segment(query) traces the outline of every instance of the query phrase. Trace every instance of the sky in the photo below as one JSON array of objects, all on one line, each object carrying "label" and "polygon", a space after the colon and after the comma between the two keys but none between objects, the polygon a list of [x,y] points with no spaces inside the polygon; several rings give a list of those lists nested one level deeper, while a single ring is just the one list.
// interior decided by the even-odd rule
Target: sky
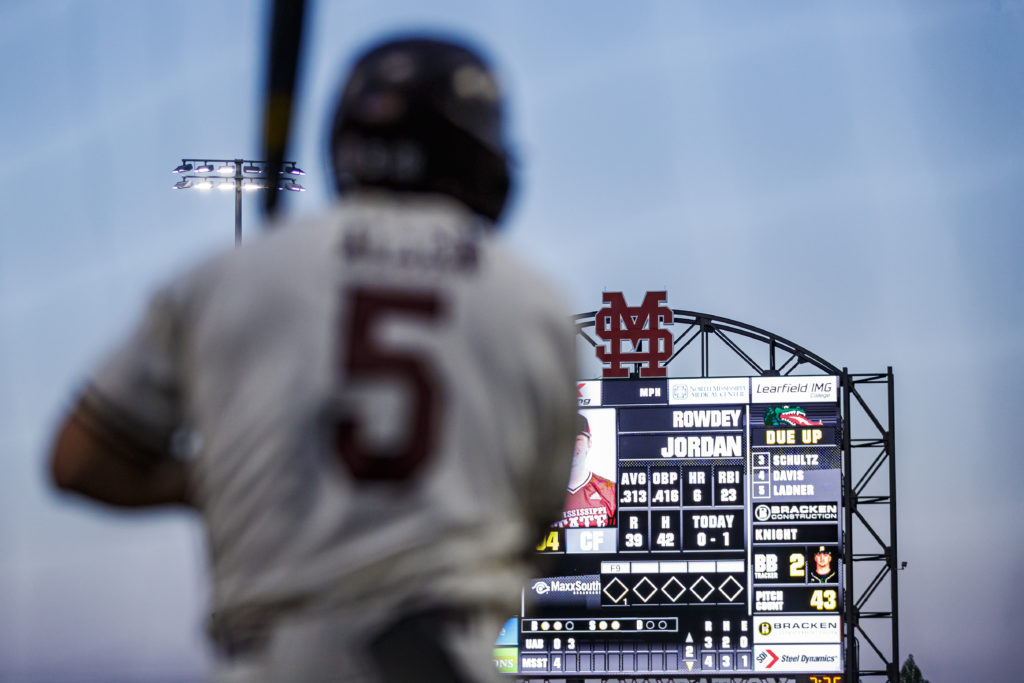
[{"label": "sky", "polygon": [[[790,1],[786,2],[614,1],[312,0],[292,156],[307,173],[305,194],[287,197],[288,214],[315,213],[332,202],[323,142],[340,78],[356,52],[379,36],[406,30],[442,31],[468,37],[487,50],[506,85],[519,182],[504,228],[509,244],[561,287],[578,313],[598,309],[603,291],[622,291],[635,302],[648,290],[666,289],[671,308],[711,313],[772,331],[855,373],[894,370],[899,533],[901,654],[911,653],[931,683],[1019,679],[1019,624],[1024,601],[1016,578],[1024,558],[1024,469],[1015,424],[1024,409],[1024,275],[1024,2],[1017,0]],[[267,26],[263,2],[165,3],[124,0],[3,0],[0,4],[0,150],[0,393],[0,680],[67,683],[200,681],[212,661],[203,633],[206,593],[203,536],[196,519],[181,511],[124,515],[56,495],[46,480],[44,459],[51,432],[92,363],[129,328],[151,290],[196,258],[233,244],[231,197],[174,191],[172,170],[184,157],[258,158]],[[245,238],[258,234],[263,219],[253,198],[242,206]]]}]

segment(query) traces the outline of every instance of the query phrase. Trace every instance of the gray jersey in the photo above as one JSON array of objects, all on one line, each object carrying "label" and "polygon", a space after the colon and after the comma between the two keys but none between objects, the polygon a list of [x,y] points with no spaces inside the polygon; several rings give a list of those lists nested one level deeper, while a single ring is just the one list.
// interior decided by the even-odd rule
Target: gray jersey
[{"label": "gray jersey", "polygon": [[491,229],[456,203],[436,196],[404,200],[386,195],[351,200],[320,219],[287,225],[195,269],[157,294],[139,328],[92,376],[86,398],[111,419],[131,427],[140,444],[161,443],[186,426],[198,439],[192,491],[208,532],[215,631],[229,633],[270,626],[291,614],[331,611],[374,625],[401,613],[448,605],[484,606],[497,614],[514,615],[537,531],[560,514],[574,436],[574,345],[571,321],[551,290],[494,242]]}]

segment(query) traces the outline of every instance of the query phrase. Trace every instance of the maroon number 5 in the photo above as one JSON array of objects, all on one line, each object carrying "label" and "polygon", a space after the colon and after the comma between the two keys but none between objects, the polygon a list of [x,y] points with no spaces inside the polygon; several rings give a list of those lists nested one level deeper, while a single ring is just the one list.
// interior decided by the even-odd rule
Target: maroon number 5
[{"label": "maroon number 5", "polygon": [[437,416],[442,415],[441,396],[430,359],[414,350],[383,348],[374,334],[382,319],[393,316],[418,318],[435,324],[443,312],[436,293],[373,289],[357,289],[350,293],[350,317],[339,332],[348,338],[347,354],[339,361],[349,382],[395,379],[408,391],[411,421],[398,443],[386,448],[364,443],[357,417],[347,416],[337,420],[335,431],[336,452],[341,462],[355,478],[365,480],[401,480],[407,478],[430,457],[435,444]]}]

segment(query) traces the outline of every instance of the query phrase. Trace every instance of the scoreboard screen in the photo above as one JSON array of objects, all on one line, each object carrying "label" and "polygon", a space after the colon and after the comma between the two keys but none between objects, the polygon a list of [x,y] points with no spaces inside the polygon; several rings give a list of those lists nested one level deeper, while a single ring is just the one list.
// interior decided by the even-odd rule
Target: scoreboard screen
[{"label": "scoreboard screen", "polygon": [[494,648],[498,670],[524,678],[615,677],[655,674],[684,677],[794,674],[797,680],[841,680],[843,619],[841,431],[837,376],[778,377],[610,379],[579,382],[576,445],[562,520],[547,532],[537,549],[549,574],[531,579],[524,588],[520,613],[507,621]]}]

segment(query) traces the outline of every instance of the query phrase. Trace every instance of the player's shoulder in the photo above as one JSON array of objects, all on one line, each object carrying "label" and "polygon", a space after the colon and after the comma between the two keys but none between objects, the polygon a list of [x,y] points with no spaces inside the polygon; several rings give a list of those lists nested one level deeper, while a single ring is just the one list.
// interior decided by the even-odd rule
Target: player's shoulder
[{"label": "player's shoulder", "polygon": [[610,480],[595,473],[591,473],[591,483],[594,484],[597,488],[610,489],[615,487],[615,482]]},{"label": "player's shoulder", "polygon": [[[442,259],[440,263],[454,263],[466,277],[454,277],[453,281],[463,280],[465,291],[470,291],[479,299],[488,301],[494,310],[500,311],[510,319],[523,321],[526,317],[540,316],[566,318],[568,310],[555,286],[543,275],[510,247],[504,234],[506,226],[496,226],[489,220],[473,212],[458,200],[439,194],[395,193],[384,191],[361,191],[343,203],[341,217],[344,230],[364,230],[381,234],[394,244],[417,243],[433,248],[439,245],[466,245],[473,254],[474,258]],[[455,252],[461,256],[465,253],[460,247]],[[468,263],[474,267],[464,269]]]}]

